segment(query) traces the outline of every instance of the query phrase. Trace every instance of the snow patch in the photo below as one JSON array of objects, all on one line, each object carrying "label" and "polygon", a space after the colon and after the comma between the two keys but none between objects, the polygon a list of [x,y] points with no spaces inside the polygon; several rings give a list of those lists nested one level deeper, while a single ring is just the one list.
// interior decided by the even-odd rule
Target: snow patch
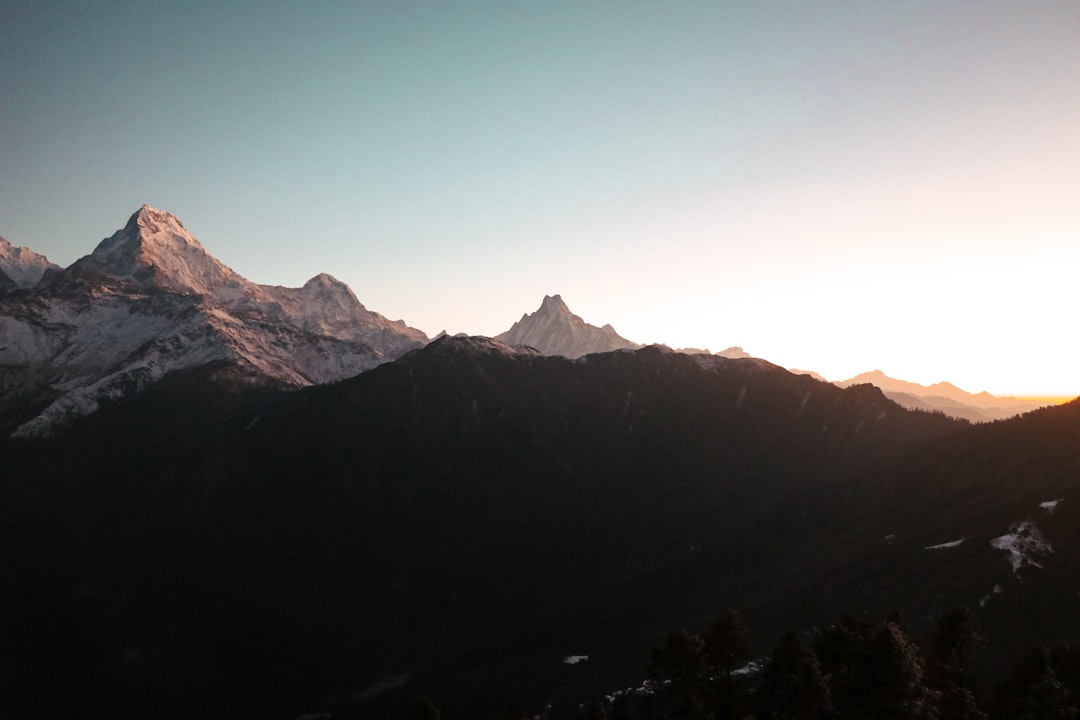
[{"label": "snow patch", "polygon": [[380,679],[359,692],[352,695],[349,699],[354,701],[369,698],[387,691],[396,689],[404,686],[409,682],[410,676],[407,672],[402,674],[386,676]]},{"label": "snow patch", "polygon": [[979,601],[980,607],[985,607],[986,603],[991,599],[993,595],[998,595],[1003,593],[1002,585],[996,583],[991,593],[984,595]]},{"label": "snow patch", "polygon": [[[614,702],[617,698],[625,696],[629,697],[654,695],[656,691],[656,687],[659,683],[655,680],[651,679],[646,679],[639,687],[632,687],[621,690],[617,690],[605,696],[608,702]],[[665,681],[665,683],[670,683],[670,681]]]},{"label": "snow patch", "polygon": [[1043,567],[1031,557],[1034,555],[1053,552],[1053,548],[1040,532],[1034,522],[1025,521],[1011,526],[1010,533],[990,540],[991,546],[997,549],[1006,551],[1010,553],[1010,562],[1015,573],[1025,564],[1039,568]]},{"label": "snow patch", "polygon": [[587,661],[589,659],[589,655],[570,655],[563,658],[562,663],[569,665],[575,665],[579,663]]},{"label": "snow patch", "polygon": [[762,668],[762,664],[756,661],[750,661],[745,665],[732,671],[732,675],[741,676],[757,674]]},{"label": "snow patch", "polygon": [[925,550],[930,550],[952,548],[957,547],[964,542],[965,538],[961,538],[959,539],[939,544],[924,547]]},{"label": "snow patch", "polygon": [[1055,510],[1057,505],[1064,499],[1060,498],[1055,500],[1046,501],[1039,503],[1039,507],[1049,513],[1051,513]]}]

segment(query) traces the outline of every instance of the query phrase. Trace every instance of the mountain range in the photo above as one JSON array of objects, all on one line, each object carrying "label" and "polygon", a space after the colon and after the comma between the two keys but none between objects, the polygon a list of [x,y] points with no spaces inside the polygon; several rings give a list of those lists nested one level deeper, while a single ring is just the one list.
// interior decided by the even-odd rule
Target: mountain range
[{"label": "mountain range", "polygon": [[[326,274],[317,275],[299,289],[253,284],[210,256],[175,216],[145,205],[115,234],[101,242],[94,251],[64,270],[47,264],[40,255],[7,252],[19,262],[5,262],[0,269],[20,279],[19,287],[0,296],[0,419],[18,435],[37,436],[96,410],[104,400],[115,400],[147,386],[174,371],[220,363],[235,367],[253,382],[298,387],[348,378],[427,343],[426,335],[401,321],[393,322],[365,308],[347,286]],[[44,270],[37,282],[31,283],[38,270]]]},{"label": "mountain range", "polygon": [[[251,283],[212,257],[174,215],[145,205],[114,235],[100,242],[94,251],[63,270],[42,255],[0,239],[0,430],[26,436],[48,434],[76,418],[94,412],[102,403],[139,391],[173,371],[222,363],[239,369],[249,382],[298,387],[344,379],[395,358],[428,342],[425,333],[366,309],[347,286],[326,274],[317,275],[298,289]],[[593,353],[643,347],[619,335],[610,325],[595,327],[573,313],[559,295],[546,296],[537,311],[527,314],[496,338],[513,346],[530,346],[545,354],[576,358]],[[976,422],[1001,419],[1039,407],[1037,403],[967,393],[947,383],[927,387],[891,379],[876,370],[839,383],[843,386],[865,382],[876,385],[903,407],[933,411]],[[715,354],[728,358],[751,357],[742,348],[732,347]],[[687,354],[710,354],[708,350],[684,349]]]},{"label": "mountain range", "polygon": [[[181,370],[74,423],[55,438],[0,440],[0,547],[4,552],[0,661],[11,684],[0,690],[0,706],[24,717],[296,717],[317,711],[339,717],[396,717],[415,696],[432,696],[455,718],[499,714],[511,701],[534,707],[639,683],[651,647],[672,627],[702,628],[725,607],[737,607],[766,647],[786,629],[822,624],[845,612],[879,614],[901,607],[912,632],[925,637],[945,609],[973,607],[994,648],[977,669],[987,679],[1034,643],[1069,636],[1080,567],[1075,483],[1080,471],[1080,406],[1076,402],[997,423],[973,425],[937,414],[908,412],[865,383],[842,389],[758,360],[683,354],[657,347],[562,358],[484,338],[444,337],[351,379],[293,390],[237,382],[238,368]],[[564,665],[562,657],[588,655],[582,667]]]},{"label": "mountain range", "polygon": [[868,383],[880,388],[888,397],[904,407],[912,409],[941,412],[949,416],[976,422],[984,422],[1003,419],[1044,407],[1046,403],[1022,400],[1016,398],[994,396],[984,391],[978,394],[969,393],[947,382],[926,386],[889,377],[878,369],[837,383],[841,387],[847,387],[855,384]]},{"label": "mountain range", "polygon": [[[982,424],[906,409],[886,395],[913,390],[878,373],[838,386],[730,349],[719,355],[636,346],[609,327],[590,326],[553,295],[498,338],[435,338],[367,310],[344,284],[320,274],[299,289],[257,285],[218,262],[168,213],[144,206],[116,233],[66,269],[5,243],[1,268],[10,282],[0,297],[0,608],[0,715],[15,717],[296,718],[306,716],[398,718],[418,696],[435,698],[450,718],[501,716],[512,702],[538,714],[570,717],[584,699],[640,683],[652,649],[673,628],[703,629],[726,608],[740,609],[762,652],[788,629],[820,627],[844,613],[881,616],[901,609],[912,634],[925,640],[945,611],[962,605],[973,609],[992,649],[973,662],[972,692],[988,694],[996,677],[1035,643],[1080,638],[1074,621],[1080,576],[1080,493],[1080,400]],[[940,384],[925,390],[985,410],[1003,404]]]}]

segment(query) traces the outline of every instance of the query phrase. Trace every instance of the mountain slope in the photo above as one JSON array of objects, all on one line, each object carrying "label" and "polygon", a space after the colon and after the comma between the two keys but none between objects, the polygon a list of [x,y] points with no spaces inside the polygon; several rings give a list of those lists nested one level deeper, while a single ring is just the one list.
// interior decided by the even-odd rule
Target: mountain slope
[{"label": "mountain slope", "polygon": [[0,415],[1,423],[23,435],[48,433],[72,419],[95,411],[103,399],[115,399],[142,389],[174,371],[224,361],[240,366],[251,380],[296,387],[336,380],[362,372],[427,342],[424,333],[365,309],[348,287],[326,274],[317,276],[298,289],[253,284],[213,258],[173,215],[144,205],[119,232],[101,242],[93,252],[64,270],[51,270],[32,290],[0,296]]},{"label": "mountain slope", "polygon": [[[561,656],[581,652],[594,658],[579,672],[613,683],[632,680],[656,635],[732,601],[756,607],[747,619],[769,627],[817,608],[780,608],[778,598],[800,596],[821,579],[816,552],[848,518],[851,489],[965,426],[940,416],[905,412],[869,385],[846,390],[789,373],[764,361],[678,354],[659,348],[596,354],[575,361],[514,349],[495,339],[445,338],[349,380],[285,394],[223,386],[232,395],[224,398],[206,375],[175,373],[145,392],[107,407],[55,441],[15,442],[1,446],[0,546],[11,550],[4,618],[14,640],[0,651],[32,660],[19,665],[20,703],[54,703],[58,709],[108,703],[120,715],[162,716],[162,697],[175,703],[166,714],[189,717],[210,706],[229,716],[293,716],[397,682],[404,694],[430,691],[466,704],[491,691],[496,712],[519,693],[525,702],[582,682],[562,675]],[[49,651],[33,643],[43,627],[78,628],[90,617],[94,633],[60,632]],[[98,450],[119,436],[131,450],[117,458]],[[55,677],[72,679],[55,690]]]},{"label": "mountain slope", "polygon": [[531,314],[527,313],[508,330],[495,337],[509,345],[534,347],[546,355],[559,355],[571,358],[577,358],[591,353],[637,348],[641,345],[620,337],[610,325],[597,327],[587,323],[580,317],[572,313],[559,295],[545,296],[537,311]]},{"label": "mountain slope", "polygon": [[[445,337],[357,377],[291,392],[247,386],[236,364],[224,362],[171,373],[145,391],[110,403],[53,441],[0,439],[0,549],[3,555],[0,665],[13,680],[0,702],[26,716],[104,714],[116,717],[296,717],[306,712],[395,717],[417,695],[431,694],[453,718],[500,714],[511,701],[540,704],[638,683],[650,648],[672,628],[702,629],[725,607],[738,606],[764,648],[788,629],[833,621],[844,612],[881,616],[900,607],[913,633],[924,639],[944,611],[963,604],[975,610],[994,650],[976,669],[989,678],[1036,642],[1071,637],[1079,575],[1080,403],[1044,409],[1008,421],[978,425],[903,410],[870,384],[843,389],[754,360],[678,354],[658,347],[569,358],[544,356],[491,339]],[[561,658],[588,654],[590,661],[569,669]],[[102,452],[123,437],[124,453]]]}]

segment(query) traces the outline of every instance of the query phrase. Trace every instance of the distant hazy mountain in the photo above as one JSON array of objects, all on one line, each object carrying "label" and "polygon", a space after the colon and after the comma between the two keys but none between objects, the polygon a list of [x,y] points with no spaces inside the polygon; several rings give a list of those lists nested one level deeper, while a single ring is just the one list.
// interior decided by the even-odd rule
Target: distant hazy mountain
[{"label": "distant hazy mountain", "polygon": [[[233,364],[252,379],[289,386],[301,386],[346,378],[426,344],[425,333],[367,310],[346,285],[323,273],[299,288],[270,287],[248,281],[212,257],[174,215],[144,205],[119,232],[101,242],[94,252],[62,270],[53,266],[32,289],[0,294],[0,423],[19,425],[19,435],[39,435],[66,421],[95,411],[102,400],[123,397],[177,370],[219,363]],[[40,256],[20,252],[21,264],[10,262],[3,266],[19,268],[20,287],[26,287],[42,264]]]},{"label": "distant hazy mountain", "polygon": [[675,351],[687,354],[693,354],[714,355],[731,359],[750,358],[754,356],[747,352],[741,347],[737,346],[733,346],[714,353],[707,349],[689,348],[680,348]]},{"label": "distant hazy mountain", "polygon": [[871,384],[881,389],[890,399],[907,408],[942,412],[947,415],[975,422],[984,422],[1006,418],[1043,407],[1047,404],[1008,397],[997,397],[984,391],[978,394],[969,393],[947,382],[926,386],[889,377],[877,369],[837,383],[841,388],[859,384]]},{"label": "distant hazy mountain", "polygon": [[38,282],[47,270],[60,268],[52,263],[43,255],[37,253],[25,247],[16,247],[0,236],[0,289],[9,288],[30,288]]},{"label": "distant hazy mountain", "polygon": [[587,323],[580,317],[572,313],[559,295],[545,296],[537,312],[526,314],[507,331],[497,335],[496,339],[513,346],[529,346],[539,350],[546,355],[559,355],[571,358],[581,357],[588,354],[623,349],[641,348],[639,344],[619,336],[610,324],[599,327]]}]

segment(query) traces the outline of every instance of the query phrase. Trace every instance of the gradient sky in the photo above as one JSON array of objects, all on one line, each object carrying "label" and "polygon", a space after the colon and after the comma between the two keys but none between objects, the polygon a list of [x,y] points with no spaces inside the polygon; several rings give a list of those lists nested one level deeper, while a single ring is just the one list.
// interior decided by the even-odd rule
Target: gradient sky
[{"label": "gradient sky", "polygon": [[367,307],[425,330],[495,335],[557,292],[577,314],[640,342],[721,349],[735,344],[778,364],[843,379],[873,368],[924,385],[945,379],[975,393],[1080,395],[1075,283],[1080,267],[1080,1],[620,2],[28,2],[1,0],[0,5],[0,235],[67,265],[90,251],[145,202],[177,214],[210,252],[251,281],[296,286],[323,270],[348,283]]}]

